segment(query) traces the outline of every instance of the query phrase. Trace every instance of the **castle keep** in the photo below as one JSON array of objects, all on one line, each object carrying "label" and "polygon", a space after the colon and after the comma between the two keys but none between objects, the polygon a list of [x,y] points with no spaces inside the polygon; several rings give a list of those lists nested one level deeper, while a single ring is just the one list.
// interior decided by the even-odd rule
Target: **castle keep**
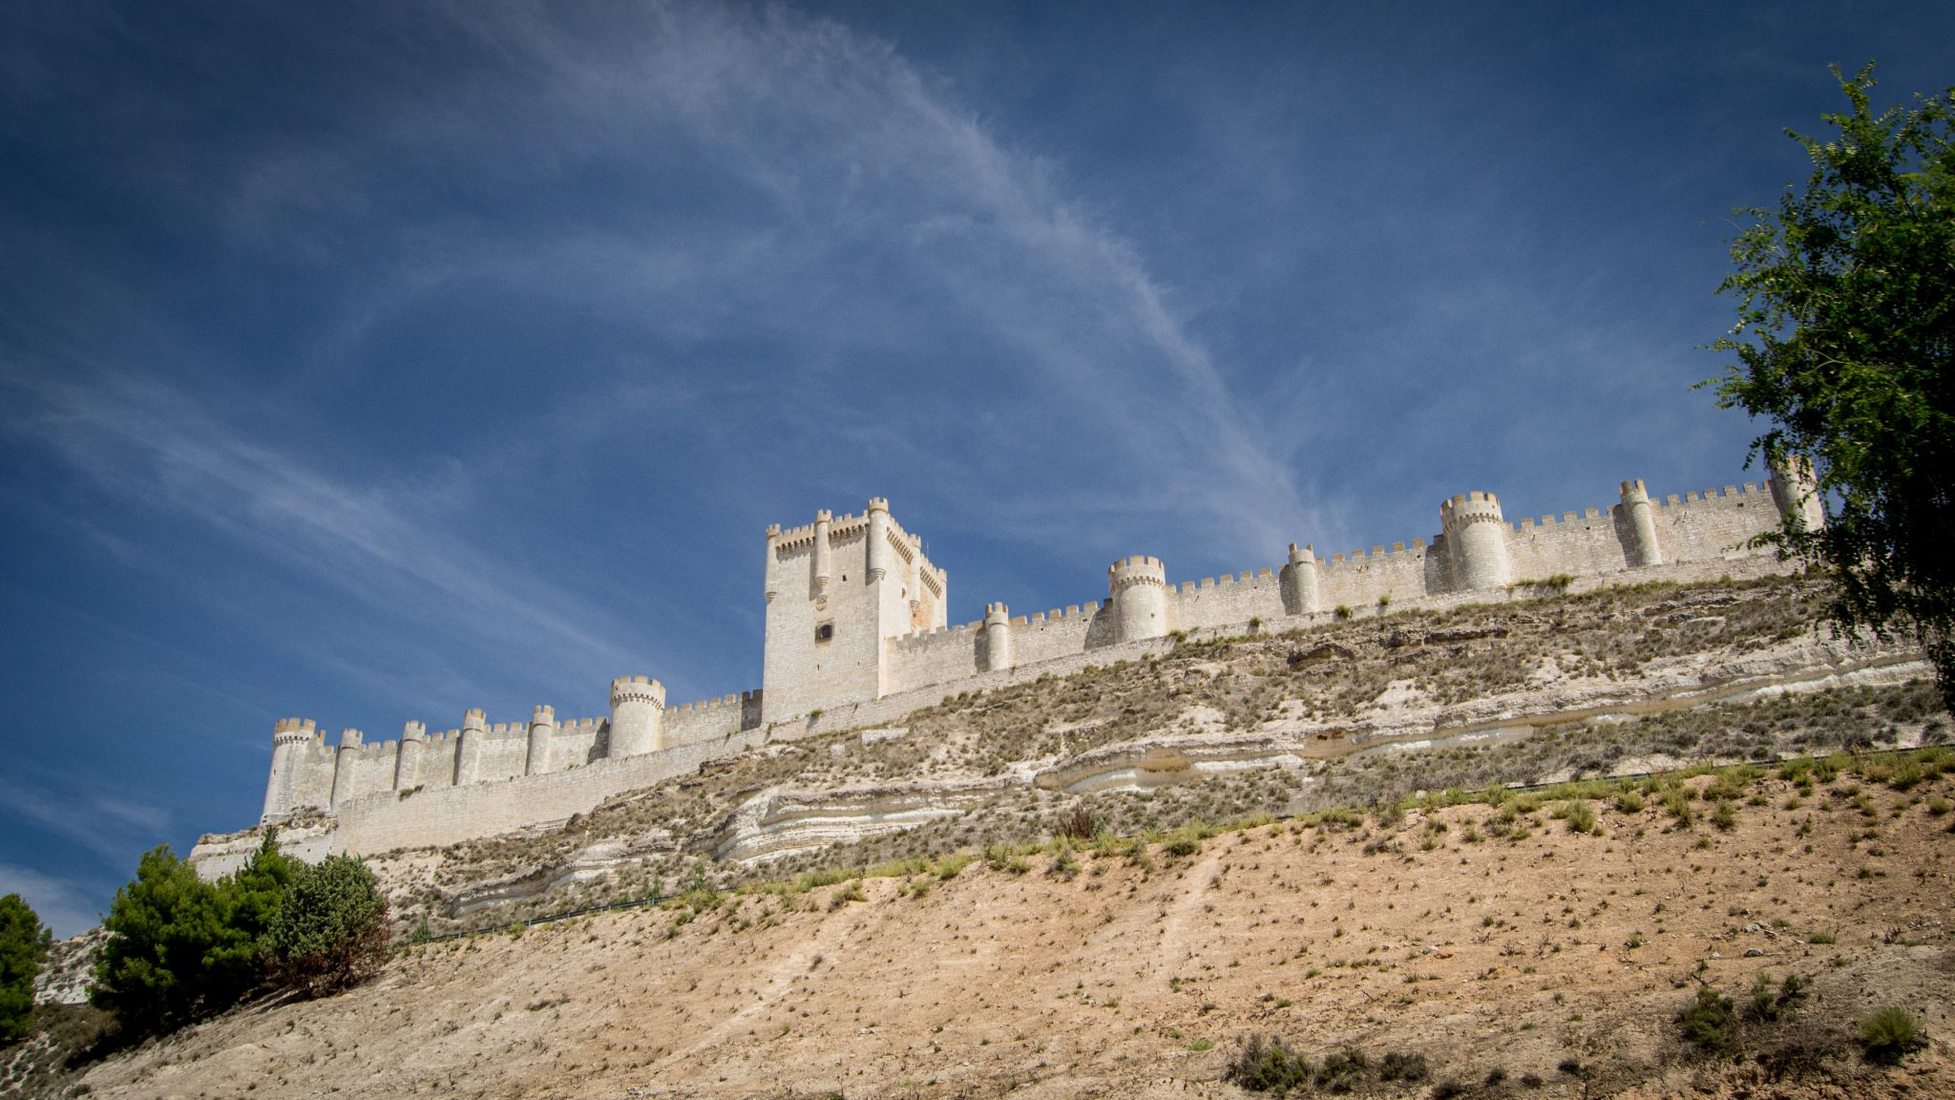
[{"label": "castle keep", "polygon": [[328,816],[327,850],[360,852],[450,842],[565,819],[614,795],[695,771],[704,763],[776,741],[893,719],[954,694],[1151,652],[1176,633],[1263,628],[1282,630],[1393,608],[1506,598],[1527,582],[1591,585],[1658,579],[1690,580],[1781,568],[1770,553],[1752,548],[1749,541],[1795,511],[1811,526],[1824,520],[1808,479],[1776,473],[1767,484],[1653,498],[1640,480],[1623,482],[1612,506],[1509,522],[1493,493],[1469,492],[1440,503],[1438,535],[1320,558],[1312,547],[1291,545],[1280,565],[1200,581],[1170,582],[1164,562],[1148,555],[1122,558],[1107,567],[1106,598],[1026,617],[989,602],[980,621],[947,626],[948,578],[878,497],[857,516],[818,512],[810,525],[765,531],[763,683],[756,691],[668,707],[664,686],[643,674],[612,680],[607,715],[559,719],[550,706],[537,705],[526,722],[489,723],[483,710],[467,710],[457,728],[432,733],[421,721],[406,721],[398,740],[371,742],[349,728],[330,746],[314,719],[288,718],[276,723],[262,821],[274,822],[317,812]]}]

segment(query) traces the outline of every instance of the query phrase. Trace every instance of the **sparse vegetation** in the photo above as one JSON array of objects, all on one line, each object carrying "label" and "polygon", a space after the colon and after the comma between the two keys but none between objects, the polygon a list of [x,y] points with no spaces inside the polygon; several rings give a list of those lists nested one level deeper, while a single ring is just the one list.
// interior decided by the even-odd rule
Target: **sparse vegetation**
[{"label": "sparse vegetation", "polygon": [[1860,1022],[1859,1036],[1869,1060],[1879,1064],[1896,1064],[1910,1052],[1925,1046],[1927,1041],[1915,1016],[1904,1007],[1889,1005],[1878,1010]]},{"label": "sparse vegetation", "polygon": [[1698,990],[1692,1003],[1678,1013],[1676,1022],[1681,1038],[1705,1052],[1726,1053],[1736,1044],[1736,1013],[1732,1000],[1713,988],[1706,986]]}]

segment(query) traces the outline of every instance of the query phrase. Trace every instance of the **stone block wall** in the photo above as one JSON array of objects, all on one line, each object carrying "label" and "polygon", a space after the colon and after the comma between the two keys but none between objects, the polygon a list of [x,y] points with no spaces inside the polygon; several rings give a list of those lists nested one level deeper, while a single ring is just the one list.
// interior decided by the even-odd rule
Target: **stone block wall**
[{"label": "stone block wall", "polygon": [[[483,725],[471,734],[473,782],[455,786],[464,735],[455,728],[417,739],[419,763],[401,766],[402,741],[363,743],[355,732],[344,749],[327,746],[308,720],[281,721],[267,806],[277,798],[338,815],[343,851],[377,851],[390,844],[444,843],[582,813],[601,800],[766,741],[895,719],[950,695],[1080,668],[1171,647],[1167,638],[1121,639],[1119,576],[1113,576],[1114,599],[1010,618],[1003,605],[988,605],[987,620],[944,627],[947,576],[922,555],[922,542],[889,519],[886,503],[873,499],[867,512],[767,534],[765,689],[664,708],[660,750],[613,759],[606,717],[566,719],[552,729],[544,771],[530,775],[528,721]],[[1332,620],[1342,608],[1354,615],[1376,614],[1385,596],[1393,609],[1510,597],[1487,576],[1508,575],[1514,584],[1567,575],[1578,589],[1633,579],[1695,580],[1784,568],[1748,540],[1777,526],[1781,493],[1753,484],[1644,500],[1640,483],[1624,483],[1620,504],[1507,523],[1490,493],[1462,494],[1441,507],[1448,534],[1319,558],[1302,553],[1287,566],[1162,585],[1163,565],[1154,559],[1124,558],[1108,574],[1145,565],[1155,578],[1145,595],[1163,601],[1149,628],[1166,632],[1284,630]],[[1315,608],[1299,608],[1294,578],[1297,569],[1315,578]],[[1467,547],[1448,544],[1471,532],[1473,569],[1460,568]],[[1641,566],[1652,530],[1661,564]],[[1506,556],[1488,570],[1486,553]]]}]

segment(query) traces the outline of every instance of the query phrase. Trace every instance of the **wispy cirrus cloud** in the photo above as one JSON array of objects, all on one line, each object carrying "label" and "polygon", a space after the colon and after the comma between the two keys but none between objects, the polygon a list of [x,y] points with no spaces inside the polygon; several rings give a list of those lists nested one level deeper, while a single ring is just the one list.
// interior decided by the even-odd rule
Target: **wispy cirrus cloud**
[{"label": "wispy cirrus cloud", "polygon": [[119,861],[129,849],[132,838],[155,837],[168,828],[169,814],[162,808],[111,794],[64,779],[39,784],[18,776],[0,776],[0,810],[54,833],[110,861]]},{"label": "wispy cirrus cloud", "polygon": [[224,538],[367,604],[375,612],[411,619],[439,615],[443,633],[511,643],[588,677],[590,669],[629,668],[635,661],[616,640],[628,634],[605,613],[530,570],[511,566],[469,541],[446,533],[456,509],[441,496],[450,478],[357,485],[333,476],[297,455],[250,439],[240,425],[224,420],[165,383],[109,373],[68,381],[10,373],[0,378],[11,399],[0,428],[45,447],[89,481],[128,503],[199,523]]},{"label": "wispy cirrus cloud", "polygon": [[107,907],[101,884],[83,879],[49,874],[18,864],[0,861],[0,894],[18,893],[56,938],[65,938],[79,934],[98,924],[98,914]]},{"label": "wispy cirrus cloud", "polygon": [[[350,128],[359,137],[249,165],[230,192],[227,222],[251,242],[327,241],[357,225],[402,224],[414,250],[390,257],[372,284],[354,296],[332,340],[335,355],[355,354],[369,333],[458,285],[494,284],[530,299],[573,300],[609,322],[679,346],[737,330],[807,364],[842,357],[854,383],[769,426],[783,450],[821,435],[829,418],[914,419],[903,406],[933,389],[1008,426],[1007,457],[994,458],[974,423],[941,418],[923,463],[940,460],[980,523],[1009,518],[1034,540],[1067,523],[1135,532],[1158,529],[1164,508],[1192,518],[1187,535],[1214,550],[1275,546],[1325,518],[1294,470],[1310,421],[1286,406],[1280,422],[1240,394],[1139,246],[1101,212],[1069,195],[1064,164],[1014,146],[885,41],[790,11],[677,4],[609,13],[599,26],[544,8],[451,8],[449,29],[496,63]],[[493,166],[468,184],[492,195],[551,184],[599,165],[634,177],[659,199],[639,209],[603,203],[588,211],[520,210],[493,224],[419,214],[402,163],[441,175],[457,164]],[[987,355],[933,372],[928,365],[959,344]]]}]

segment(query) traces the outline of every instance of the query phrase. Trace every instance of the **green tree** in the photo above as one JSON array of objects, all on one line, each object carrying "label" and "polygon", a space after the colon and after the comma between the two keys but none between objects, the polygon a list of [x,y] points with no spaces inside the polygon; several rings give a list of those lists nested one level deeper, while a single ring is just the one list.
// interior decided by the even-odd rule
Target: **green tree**
[{"label": "green tree", "polygon": [[1928,650],[1945,703],[1955,708],[1955,478],[1955,253],[1955,89],[1875,114],[1870,103],[1873,64],[1849,78],[1833,70],[1851,110],[1821,117],[1835,131],[1820,138],[1791,133],[1806,149],[1815,168],[1803,190],[1789,188],[1775,209],[1748,210],[1755,223],[1732,242],[1735,271],[1718,288],[1739,298],[1738,324],[1712,347],[1738,356],[1714,384],[1722,407],[1738,407],[1771,423],[1753,445],[1776,470],[1811,466],[1827,521],[1810,527],[1795,514],[1764,541],[1838,579],[1830,614],[1844,628],[1881,637],[1910,636]]},{"label": "green tree", "polygon": [[50,942],[50,935],[35,913],[17,893],[0,897],[0,1042],[11,1042],[25,1037],[31,1031],[34,1003],[34,984]]},{"label": "green tree", "polygon": [[171,848],[164,844],[142,855],[136,878],[118,890],[103,925],[109,936],[94,967],[90,1001],[113,1014],[123,1028],[139,1034],[175,1026],[214,1006],[207,1005],[204,963],[211,950],[225,940],[215,887],[200,880],[192,867],[177,858]]},{"label": "green tree", "polygon": [[248,864],[216,883],[216,901],[221,933],[203,958],[206,998],[212,1007],[226,1006],[242,998],[263,982],[266,975],[265,959],[270,955],[269,932],[300,863],[278,851],[276,829],[269,829]]},{"label": "green tree", "polygon": [[316,995],[347,987],[375,974],[388,956],[387,905],[370,870],[356,857],[332,855],[317,865],[298,868],[267,936],[280,980]]}]

